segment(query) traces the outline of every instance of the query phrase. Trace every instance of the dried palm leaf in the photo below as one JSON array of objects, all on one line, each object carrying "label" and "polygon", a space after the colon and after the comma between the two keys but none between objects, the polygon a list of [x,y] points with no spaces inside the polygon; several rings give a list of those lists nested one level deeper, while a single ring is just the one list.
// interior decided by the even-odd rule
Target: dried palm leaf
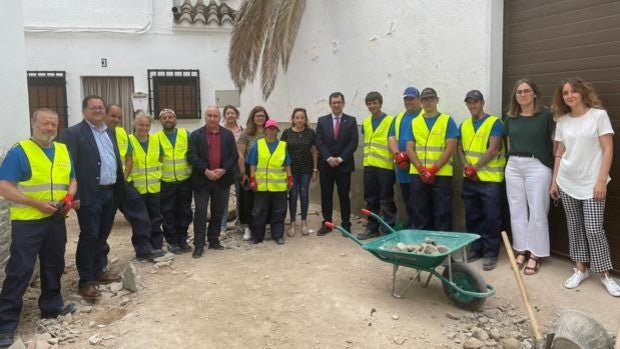
[{"label": "dried palm leaf", "polygon": [[293,6],[294,8],[290,12],[290,16],[287,22],[289,23],[288,27],[285,33],[283,48],[281,52],[282,65],[285,72],[287,71],[288,66],[298,31],[300,26],[302,17],[306,6],[306,0],[295,0]]}]

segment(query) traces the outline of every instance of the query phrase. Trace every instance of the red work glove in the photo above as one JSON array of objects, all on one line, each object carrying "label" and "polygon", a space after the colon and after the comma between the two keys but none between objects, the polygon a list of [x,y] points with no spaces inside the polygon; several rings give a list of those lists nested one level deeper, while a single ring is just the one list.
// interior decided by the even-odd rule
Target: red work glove
[{"label": "red work glove", "polygon": [[69,194],[67,194],[59,203],[60,206],[59,206],[62,211],[64,215],[67,215],[71,209],[72,208],[73,200],[73,195]]},{"label": "red work glove", "polygon": [[257,182],[255,177],[250,177],[249,182],[250,190],[251,190],[255,192],[257,191]]},{"label": "red work glove", "polygon": [[467,165],[464,169],[464,173],[466,177],[470,180],[474,181],[478,181],[479,179],[477,175],[477,171],[474,166],[470,165]]},{"label": "red work glove", "polygon": [[288,187],[289,189],[293,187],[294,185],[294,180],[293,176],[289,176],[287,177]]},{"label": "red work glove", "polygon": [[434,181],[436,174],[439,170],[438,166],[433,165],[432,167],[423,169],[420,174],[421,181],[427,184],[432,184]]},{"label": "red work glove", "polygon": [[400,152],[396,154],[395,155],[395,162],[399,168],[405,170],[409,169],[409,160],[407,154],[404,152]]}]

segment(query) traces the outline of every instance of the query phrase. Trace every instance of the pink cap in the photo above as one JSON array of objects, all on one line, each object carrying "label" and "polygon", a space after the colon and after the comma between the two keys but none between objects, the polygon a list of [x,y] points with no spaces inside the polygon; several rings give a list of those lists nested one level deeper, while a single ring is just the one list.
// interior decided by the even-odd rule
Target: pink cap
[{"label": "pink cap", "polygon": [[266,128],[272,127],[277,129],[279,130],[278,124],[276,120],[272,119],[268,119],[270,120],[267,120],[264,126]]}]

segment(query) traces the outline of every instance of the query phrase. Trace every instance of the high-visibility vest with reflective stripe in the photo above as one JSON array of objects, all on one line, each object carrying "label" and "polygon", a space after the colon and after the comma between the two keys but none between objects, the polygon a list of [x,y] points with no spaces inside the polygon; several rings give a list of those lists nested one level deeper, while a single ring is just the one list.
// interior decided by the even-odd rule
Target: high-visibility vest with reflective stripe
[{"label": "high-visibility vest with reflective stripe", "polygon": [[133,164],[131,172],[131,176],[136,189],[140,194],[153,193],[159,193],[161,186],[161,173],[160,150],[159,142],[157,136],[149,134],[147,150],[146,153],[138,140],[133,134],[128,137],[132,145],[133,157]]},{"label": "high-visibility vest with reflective stripe", "polygon": [[369,166],[392,170],[394,167],[394,160],[393,155],[389,148],[388,141],[389,131],[394,117],[390,115],[386,115],[374,131],[372,125],[372,116],[367,116],[363,123],[364,137],[364,151],[363,166],[365,167]]},{"label": "high-visibility vest with reflective stripe", "polygon": [[280,140],[273,153],[271,153],[265,139],[259,139],[256,144],[258,153],[258,161],[255,172],[255,176],[257,183],[257,191],[281,192],[287,190],[287,174],[284,168],[284,163],[286,156],[286,142]]},{"label": "high-visibility vest with reflective stripe", "polygon": [[[69,153],[65,144],[54,142],[52,144],[54,148],[54,158],[52,162],[44,152],[41,147],[31,140],[23,140],[18,143],[24,151],[31,169],[31,178],[27,180],[18,183],[18,189],[27,197],[38,200],[59,202],[66,196],[70,182],[71,164]],[[11,203],[10,212],[10,219],[15,221],[34,220],[42,219],[52,215],[44,213],[33,207],[19,204]]]},{"label": "high-visibility vest with reflective stripe", "polygon": [[191,175],[191,165],[187,162],[186,155],[188,148],[188,133],[186,129],[182,128],[178,128],[177,131],[176,140],[174,145],[172,145],[164,130],[160,130],[157,134],[160,143],[163,149],[163,163],[161,180],[165,182],[173,182],[187,180]]},{"label": "high-visibility vest with reflective stripe", "polygon": [[[401,112],[396,116],[394,123],[395,123],[395,137],[397,141],[400,139],[400,126],[403,118],[407,111],[406,110]],[[418,113],[414,118],[418,116],[417,115],[419,115],[423,114],[423,109],[419,109],[421,110]]]},{"label": "high-visibility vest with reflective stripe", "polygon": [[[462,144],[465,156],[468,163],[474,165],[479,161],[482,156],[486,153],[493,125],[499,118],[491,115],[487,117],[485,121],[480,126],[477,131],[474,131],[473,121],[471,117],[464,121],[461,127],[461,136]],[[482,168],[477,171],[478,178],[484,182],[501,182],[504,178],[504,171],[506,160],[504,153],[503,141],[501,149],[497,156],[492,159]]]},{"label": "high-visibility vest with reflective stripe", "polygon": [[[128,150],[128,136],[124,128],[120,127],[116,127],[115,130],[116,137],[123,171],[124,174],[126,166],[125,160]],[[131,181],[130,176],[126,181]]]},{"label": "high-visibility vest with reflective stripe", "polygon": [[[441,157],[446,145],[446,133],[450,116],[441,112],[430,131],[428,128],[422,112],[420,115],[413,119],[412,125],[412,129],[414,136],[416,154],[424,167],[429,167],[434,165]],[[439,170],[436,175],[441,176],[453,176],[452,156],[450,159]],[[418,174],[418,171],[413,164],[410,167],[410,174]]]}]

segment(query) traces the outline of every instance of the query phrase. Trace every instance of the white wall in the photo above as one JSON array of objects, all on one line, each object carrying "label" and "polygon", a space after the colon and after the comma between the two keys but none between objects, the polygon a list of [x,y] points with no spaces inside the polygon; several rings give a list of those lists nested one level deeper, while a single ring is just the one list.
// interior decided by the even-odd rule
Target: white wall
[{"label": "white wall", "polygon": [[[503,2],[480,0],[401,0],[381,1],[365,0],[347,1],[313,0],[308,3],[287,75],[281,73],[271,98],[265,103],[257,84],[249,86],[242,95],[242,119],[255,104],[265,105],[273,118],[286,121],[295,106],[307,107],[312,120],[328,112],[327,97],[333,91],[343,91],[347,100],[346,111],[361,119],[367,112],[363,102],[366,93],[375,89],[384,95],[384,111],[394,114],[402,109],[402,90],[411,83],[420,89],[432,85],[440,96],[440,110],[452,114],[459,122],[468,115],[462,99],[469,89],[479,89],[487,96],[487,110],[498,114],[501,110],[502,14]],[[54,5],[44,0],[31,0],[25,3],[27,28],[26,39],[27,65],[30,70],[67,70],[67,91],[69,107],[69,125],[80,120],[81,76],[91,75],[112,76],[133,76],[136,91],[148,91],[147,68],[200,69],[203,107],[215,102],[214,90],[235,88],[229,77],[227,65],[229,31],[180,31],[172,29],[171,0],[110,1],[93,13],[83,9],[100,5],[99,1],[65,0]],[[54,20],[48,23],[38,10],[42,5],[50,13],[54,13]],[[119,14],[119,9],[131,10],[132,18]],[[108,58],[108,68],[100,68],[100,58]],[[188,128],[198,127],[201,121],[185,122]],[[236,9],[240,1],[226,1]],[[60,5],[69,7],[59,11],[52,8]],[[89,24],[97,28],[85,29]],[[138,34],[126,34],[131,30]]]},{"label": "white wall", "polygon": [[0,90],[0,101],[3,105],[0,114],[0,152],[7,149],[17,141],[30,136],[29,117],[26,71],[22,8],[22,0],[7,0],[3,4],[5,10],[0,11],[0,32],[2,36],[2,44],[5,49],[0,59],[0,80],[3,86]]}]

